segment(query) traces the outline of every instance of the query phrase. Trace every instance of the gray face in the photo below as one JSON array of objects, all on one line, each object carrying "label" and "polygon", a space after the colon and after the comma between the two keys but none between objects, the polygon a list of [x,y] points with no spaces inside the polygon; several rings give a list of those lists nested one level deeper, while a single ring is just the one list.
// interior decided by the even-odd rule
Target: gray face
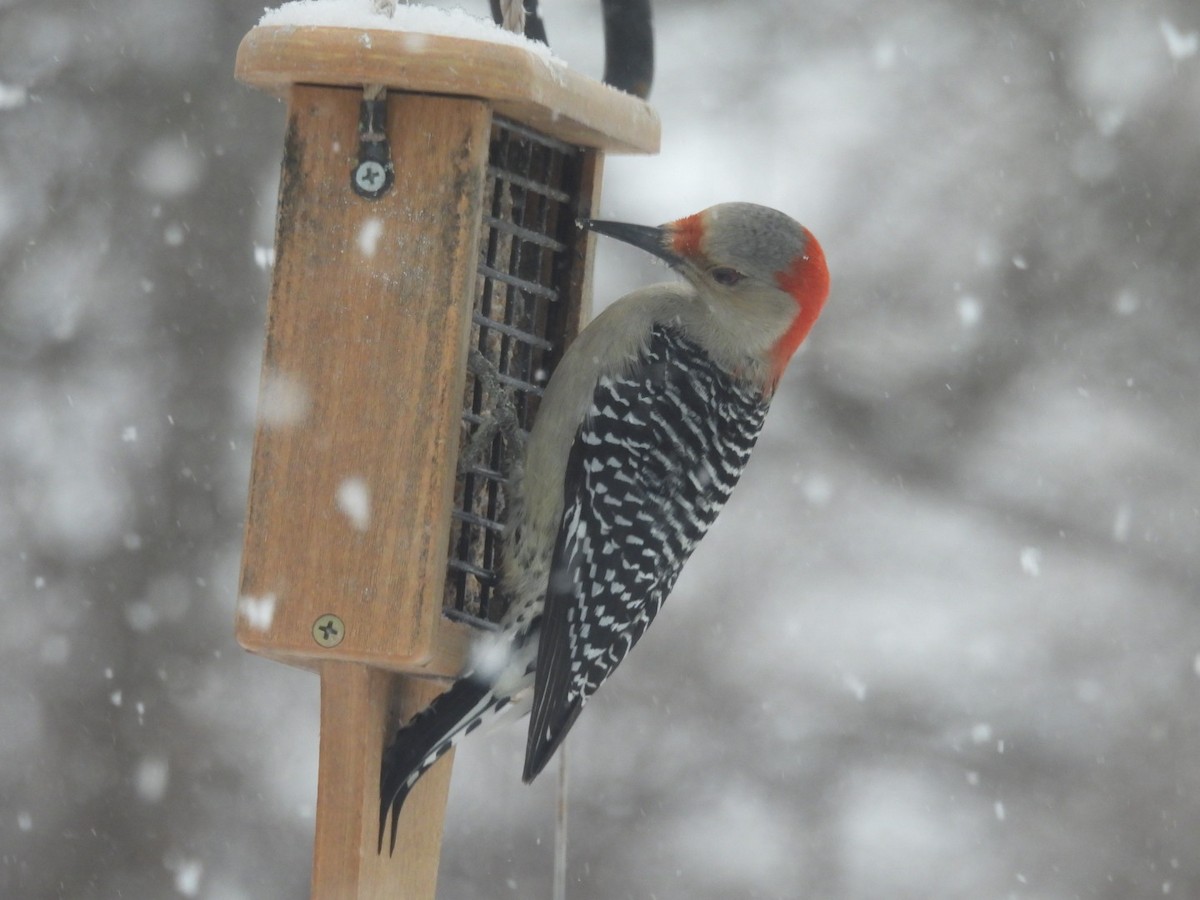
[{"label": "gray face", "polygon": [[740,202],[720,204],[709,208],[707,218],[707,231],[703,245],[704,253],[711,261],[734,267],[743,273],[768,282],[773,281],[777,274],[788,269],[805,247],[805,234],[800,224],[788,216],[769,207]]}]

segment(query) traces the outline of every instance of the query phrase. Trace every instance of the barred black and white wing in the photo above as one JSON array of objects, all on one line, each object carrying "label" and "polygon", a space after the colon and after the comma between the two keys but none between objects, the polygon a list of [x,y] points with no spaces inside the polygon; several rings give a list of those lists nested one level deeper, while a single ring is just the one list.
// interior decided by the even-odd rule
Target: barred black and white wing
[{"label": "barred black and white wing", "polygon": [[717,366],[701,348],[667,327],[655,326],[648,349],[626,376],[601,378],[570,452],[565,482],[563,513],[557,536],[542,617],[524,775],[529,782],[541,771],[572,725],[586,701],[607,678],[648,627],[671,590],[683,566],[731,494],[751,453],[767,412],[767,400]]}]

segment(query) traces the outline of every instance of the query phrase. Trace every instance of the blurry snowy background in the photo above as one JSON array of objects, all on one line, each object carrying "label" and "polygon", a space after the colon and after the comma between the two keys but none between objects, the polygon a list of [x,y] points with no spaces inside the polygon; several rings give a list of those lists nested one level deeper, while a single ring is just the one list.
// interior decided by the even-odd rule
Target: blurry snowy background
[{"label": "blurry snowy background", "polygon": [[[735,198],[787,209],[823,240],[835,281],[827,312],[787,377],[744,483],[645,641],[593,702],[573,736],[572,898],[1200,898],[1200,9],[1185,0],[1055,4],[993,0],[657,0],[659,70],[653,99],[665,122],[661,157],[610,160],[604,214],[652,224]],[[190,897],[256,900],[306,897],[315,785],[317,680],[245,655],[231,637],[284,108],[232,80],[233,52],[263,0],[0,0],[0,896],[18,898]],[[549,896],[553,779],[519,785],[523,732],[520,726],[469,741],[456,763],[440,887],[446,899]],[[602,68],[597,0],[542,0],[554,51],[592,75]],[[600,254],[598,305],[664,271],[607,242]]]}]

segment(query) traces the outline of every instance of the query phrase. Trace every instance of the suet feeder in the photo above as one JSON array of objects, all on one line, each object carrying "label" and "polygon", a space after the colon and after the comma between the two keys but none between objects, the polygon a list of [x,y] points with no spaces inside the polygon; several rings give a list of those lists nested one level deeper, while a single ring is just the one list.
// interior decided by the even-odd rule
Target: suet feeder
[{"label": "suet feeder", "polygon": [[236,77],[285,98],[288,108],[258,426],[255,436],[236,637],[253,653],[318,671],[321,679],[320,763],[312,896],[433,898],[451,760],[448,755],[419,783],[403,809],[395,855],[376,854],[380,753],[399,722],[429,702],[461,668],[474,628],[503,614],[496,586],[504,508],[502,442],[460,472],[459,452],[489,407],[488,389],[467,364],[473,350],[485,357],[513,397],[523,428],[532,421],[542,387],[564,347],[588,316],[591,241],[574,227],[597,203],[604,152],[656,152],[659,122],[645,102],[585,77],[522,46],[380,28],[260,26],[244,37],[237,55]]}]

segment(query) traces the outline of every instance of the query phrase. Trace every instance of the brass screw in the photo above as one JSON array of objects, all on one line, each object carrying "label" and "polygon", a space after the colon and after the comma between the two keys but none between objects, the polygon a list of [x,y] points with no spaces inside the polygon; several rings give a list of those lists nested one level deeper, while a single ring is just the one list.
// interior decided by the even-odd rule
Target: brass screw
[{"label": "brass screw", "polygon": [[345,634],[345,627],[343,621],[335,614],[324,614],[315,621],[312,628],[312,635],[317,644],[325,648],[332,648],[341,643]]}]

